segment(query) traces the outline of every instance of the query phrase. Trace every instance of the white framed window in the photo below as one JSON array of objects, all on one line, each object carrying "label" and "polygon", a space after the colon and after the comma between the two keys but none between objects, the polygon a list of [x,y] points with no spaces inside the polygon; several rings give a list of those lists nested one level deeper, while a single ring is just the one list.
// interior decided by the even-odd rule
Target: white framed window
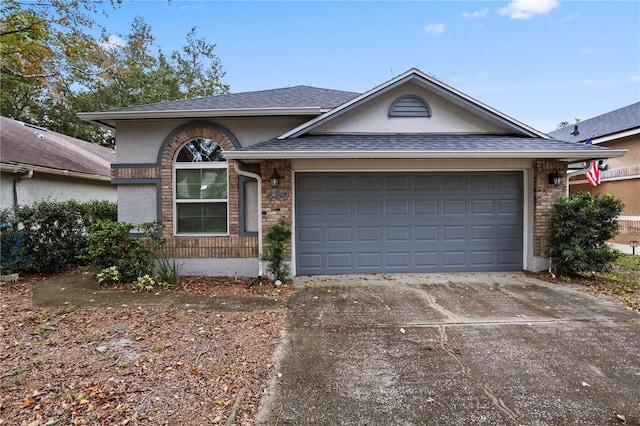
[{"label": "white framed window", "polygon": [[228,164],[224,156],[222,148],[214,141],[204,138],[200,138],[189,141],[181,147],[176,156],[174,163],[174,223],[176,235],[194,234],[223,235],[228,235]]}]

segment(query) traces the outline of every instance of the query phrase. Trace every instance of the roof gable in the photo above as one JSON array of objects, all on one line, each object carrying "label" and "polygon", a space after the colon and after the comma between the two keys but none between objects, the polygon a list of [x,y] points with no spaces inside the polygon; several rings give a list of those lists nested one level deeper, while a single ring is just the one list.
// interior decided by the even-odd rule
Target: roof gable
[{"label": "roof gable", "polygon": [[36,166],[49,169],[66,171],[110,177],[111,173],[111,163],[115,162],[115,154],[113,150],[82,140],[5,117],[1,117],[0,128],[2,147],[0,154],[0,163],[28,166]]},{"label": "roof gable", "polygon": [[297,137],[310,132],[336,118],[368,103],[390,91],[409,83],[415,84],[430,92],[435,94],[479,117],[484,120],[500,127],[507,133],[533,137],[549,138],[544,133],[530,127],[490,107],[447,85],[427,75],[416,69],[412,69],[348,101],[326,113],[317,117],[302,125],[280,136],[279,140],[291,137]]},{"label": "roof gable", "polygon": [[[365,134],[404,133],[473,134],[515,134],[513,130],[493,121],[488,120],[472,111],[468,110],[425,88],[411,80],[407,82],[382,93],[357,107],[348,110],[340,114],[310,130],[307,134]],[[428,105],[430,115],[408,115],[400,116],[391,114],[390,109],[399,99],[403,99],[409,96],[421,99]]]}]

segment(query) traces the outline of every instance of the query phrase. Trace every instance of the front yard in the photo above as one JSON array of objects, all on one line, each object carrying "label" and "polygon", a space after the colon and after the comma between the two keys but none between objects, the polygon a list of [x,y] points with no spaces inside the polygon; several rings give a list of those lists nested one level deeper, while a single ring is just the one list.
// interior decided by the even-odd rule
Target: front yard
[{"label": "front yard", "polygon": [[[12,283],[0,284],[0,416],[0,425],[67,425],[182,424],[187,425],[220,424],[252,425],[261,398],[274,374],[273,353],[280,340],[284,311],[218,312],[190,309],[163,309],[140,306],[96,307],[86,308],[67,305],[59,308],[33,307],[31,289],[38,276]],[[245,290],[246,282],[214,282],[204,279],[191,279],[189,291],[201,293],[204,298],[213,295],[271,295],[284,301],[290,289],[268,287]]]},{"label": "front yard", "polygon": [[[78,307],[67,305],[57,308],[35,307],[32,302],[32,287],[45,277],[32,276],[13,283],[0,282],[0,425],[90,425],[181,424],[186,425],[219,424],[253,425],[261,398],[266,393],[271,378],[278,373],[273,364],[273,355],[281,338],[285,309],[231,312],[191,309],[169,309],[140,306]],[[611,300],[640,313],[640,256],[622,255],[609,273],[567,280],[544,273],[534,274],[539,278],[565,285],[569,282],[576,288]],[[204,297],[223,295],[228,296],[259,295],[277,298],[284,306],[293,288],[289,286],[258,285],[248,290],[244,281],[192,277],[184,280],[180,290],[200,294]],[[129,288],[114,291],[133,291]]]}]

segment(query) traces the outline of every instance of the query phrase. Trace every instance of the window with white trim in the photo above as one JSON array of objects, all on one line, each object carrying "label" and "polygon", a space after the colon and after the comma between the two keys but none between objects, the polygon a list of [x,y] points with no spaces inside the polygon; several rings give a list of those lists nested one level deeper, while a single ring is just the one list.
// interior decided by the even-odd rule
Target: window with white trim
[{"label": "window with white trim", "polygon": [[188,142],[179,150],[174,163],[174,221],[176,234],[219,234],[226,235],[228,231],[228,164],[223,154],[222,148],[214,141],[204,138],[198,138]]}]

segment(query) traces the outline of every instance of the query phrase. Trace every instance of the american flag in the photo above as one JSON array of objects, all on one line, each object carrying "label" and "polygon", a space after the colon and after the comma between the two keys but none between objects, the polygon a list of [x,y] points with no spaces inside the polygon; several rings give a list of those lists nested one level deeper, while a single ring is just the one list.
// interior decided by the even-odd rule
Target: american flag
[{"label": "american flag", "polygon": [[589,169],[586,173],[586,178],[588,182],[589,182],[591,186],[596,187],[599,183],[600,185],[600,172],[598,166],[598,160],[591,161],[591,165]]}]

